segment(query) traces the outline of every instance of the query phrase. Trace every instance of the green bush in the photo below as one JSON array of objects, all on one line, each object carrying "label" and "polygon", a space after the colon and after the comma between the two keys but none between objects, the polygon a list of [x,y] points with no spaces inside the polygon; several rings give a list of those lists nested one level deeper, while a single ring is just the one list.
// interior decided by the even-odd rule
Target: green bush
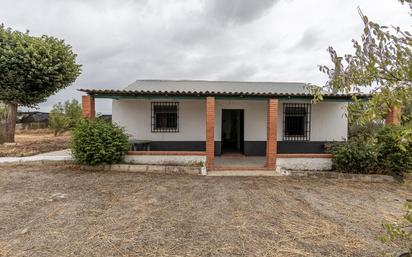
[{"label": "green bush", "polygon": [[333,145],[331,151],[334,155],[334,158],[332,160],[334,169],[342,172],[355,173],[362,173],[366,174],[375,172],[377,161],[375,147],[373,140],[360,137],[354,137],[343,143],[338,143]]},{"label": "green bush", "polygon": [[356,137],[373,138],[377,133],[384,125],[381,123],[374,122],[370,122],[368,123],[363,125],[357,124],[353,124],[349,125],[348,133],[350,138]]},{"label": "green bush", "polygon": [[391,172],[395,173],[400,174],[404,172],[410,172],[412,169],[412,129],[407,127],[399,126],[386,126],[377,133],[376,138],[377,156],[377,160],[379,164],[379,169],[387,172]]},{"label": "green bush", "polygon": [[333,165],[335,169],[342,172],[359,173],[363,173],[367,174],[371,173],[397,175],[402,175],[403,173],[412,171],[412,128],[401,126],[384,126],[368,137],[363,134],[357,136],[351,137],[348,141],[333,145],[330,152],[334,154]]},{"label": "green bush", "polygon": [[128,141],[128,137],[123,128],[100,119],[95,119],[91,120],[82,120],[74,127],[72,134],[72,142],[71,147],[73,156],[78,163],[92,165],[117,163],[121,161],[122,156],[127,152],[130,146]]}]

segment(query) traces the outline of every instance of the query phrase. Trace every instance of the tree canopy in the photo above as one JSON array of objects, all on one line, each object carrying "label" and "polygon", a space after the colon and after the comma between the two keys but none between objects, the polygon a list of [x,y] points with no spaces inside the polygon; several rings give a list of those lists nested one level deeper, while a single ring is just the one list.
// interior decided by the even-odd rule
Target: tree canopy
[{"label": "tree canopy", "polygon": [[33,106],[44,101],[51,95],[73,83],[80,74],[81,70],[81,66],[76,63],[76,54],[73,53],[71,46],[67,44],[63,41],[54,37],[46,36],[37,37],[17,31],[13,31],[9,28],[5,28],[4,25],[0,25],[0,101],[25,106]]},{"label": "tree canopy", "polygon": [[80,74],[82,66],[76,63],[76,55],[72,50],[71,46],[67,44],[63,41],[54,37],[46,36],[37,37],[29,35],[29,32],[24,33],[7,28],[3,25],[0,25],[0,101],[6,105],[4,117],[0,121],[0,143],[7,142],[14,142],[14,137],[17,109],[18,105],[32,107],[44,101],[51,95],[73,83]]},{"label": "tree canopy", "polygon": [[[361,121],[364,122],[380,118],[388,112],[390,107],[396,106],[402,108],[411,102],[412,92],[412,37],[410,33],[396,26],[382,26],[369,20],[359,8],[359,13],[364,25],[363,33],[361,37],[361,41],[353,40],[354,54],[347,54],[342,57],[331,47],[327,48],[333,64],[332,67],[324,66],[320,66],[320,70],[328,75],[329,79],[323,89],[330,91],[345,93],[354,92],[359,92],[363,89],[372,88],[371,93],[371,98],[366,102],[354,98],[357,107],[362,111]],[[412,0],[400,0],[400,2],[408,7],[412,17]],[[315,94],[318,100],[322,100],[321,88],[315,88]]]}]

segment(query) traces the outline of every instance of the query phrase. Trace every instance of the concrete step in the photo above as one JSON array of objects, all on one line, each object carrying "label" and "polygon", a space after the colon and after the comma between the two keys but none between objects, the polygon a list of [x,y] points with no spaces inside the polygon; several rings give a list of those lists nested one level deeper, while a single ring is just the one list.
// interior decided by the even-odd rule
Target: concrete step
[{"label": "concrete step", "polygon": [[231,169],[227,170],[223,170],[219,169],[220,170],[216,170],[208,171],[207,175],[210,176],[282,176],[282,175],[274,170],[261,169],[257,169],[245,170],[246,169],[238,170]]}]

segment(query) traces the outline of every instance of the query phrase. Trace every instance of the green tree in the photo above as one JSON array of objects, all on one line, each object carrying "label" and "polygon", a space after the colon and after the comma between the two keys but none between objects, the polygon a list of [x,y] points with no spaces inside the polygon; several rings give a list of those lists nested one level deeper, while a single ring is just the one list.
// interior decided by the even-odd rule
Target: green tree
[{"label": "green tree", "polygon": [[[363,112],[360,118],[361,123],[376,119],[380,119],[388,112],[391,107],[395,107],[402,108],[411,102],[412,92],[411,88],[412,84],[412,38],[409,32],[393,26],[389,27],[380,25],[369,20],[359,9],[359,13],[364,24],[364,29],[361,38],[361,42],[356,40],[352,40],[355,53],[341,56],[331,47],[327,48],[333,64],[332,67],[324,66],[320,66],[320,70],[328,75],[329,79],[323,89],[328,91],[345,93],[354,92],[359,92],[366,88],[372,87],[371,97],[368,102],[361,101],[354,96],[355,106]],[[313,88],[317,100],[322,100],[321,88]],[[411,12],[412,9],[412,0],[401,0],[400,2],[408,7]]]},{"label": "green tree", "polygon": [[54,105],[49,115],[49,126],[54,132],[55,136],[72,128],[76,125],[76,123],[80,121],[82,117],[82,111],[81,106],[77,100],[73,99],[72,101],[67,100],[64,104],[60,103]]},{"label": "green tree", "polygon": [[75,99],[71,100],[73,101],[66,101],[64,105],[64,112],[66,116],[69,120],[69,127],[72,128],[76,125],[76,124],[82,117],[82,108],[80,103]]},{"label": "green tree", "polygon": [[67,44],[63,41],[54,37],[46,36],[37,37],[17,31],[13,31],[9,28],[5,28],[4,25],[0,25],[0,101],[4,102],[6,106],[6,112],[1,129],[4,142],[14,142],[15,126],[18,106],[25,106],[32,107],[45,100],[51,95],[73,83],[80,74],[82,66],[76,63],[76,54],[73,53],[71,46]]},{"label": "green tree", "polygon": [[54,135],[56,136],[61,133],[67,130],[71,121],[68,118],[65,114],[63,105],[59,102],[59,103],[54,105],[49,115],[49,127],[54,131]]}]

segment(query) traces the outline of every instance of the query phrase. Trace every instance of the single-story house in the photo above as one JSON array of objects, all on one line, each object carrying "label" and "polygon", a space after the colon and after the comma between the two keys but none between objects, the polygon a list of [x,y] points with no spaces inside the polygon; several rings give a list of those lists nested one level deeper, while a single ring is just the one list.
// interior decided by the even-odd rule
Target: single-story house
[{"label": "single-story house", "polygon": [[215,158],[227,156],[262,156],[265,163],[262,168],[275,169],[277,164],[298,161],[304,165],[313,165],[318,168],[314,163],[322,163],[330,166],[331,155],[325,152],[325,148],[329,143],[345,140],[348,134],[347,104],[351,101],[353,94],[323,93],[324,101],[312,103],[313,97],[309,84],[284,82],[250,82],[185,80],[181,81],[163,80],[137,80],[122,90],[112,89],[79,89],[88,95],[83,97],[83,111],[85,116],[90,118],[95,116],[94,98],[112,98],[112,120],[126,129],[137,144],[129,154],[139,155],[174,156],[205,156],[207,170],[216,169]]}]

